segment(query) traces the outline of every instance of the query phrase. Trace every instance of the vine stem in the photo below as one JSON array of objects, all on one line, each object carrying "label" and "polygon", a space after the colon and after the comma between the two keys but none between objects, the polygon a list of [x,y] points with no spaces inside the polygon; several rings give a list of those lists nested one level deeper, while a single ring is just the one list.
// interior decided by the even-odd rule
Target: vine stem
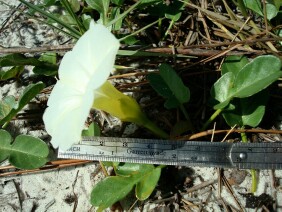
[{"label": "vine stem", "polygon": [[[251,173],[252,181],[251,192],[254,193],[256,192],[257,188],[257,171],[255,169],[251,169],[250,171]],[[242,140],[243,143],[247,143],[248,141],[247,136],[245,132],[241,132],[241,136]],[[244,129],[244,127],[240,128],[243,129]]]},{"label": "vine stem", "polygon": [[222,111],[222,109],[217,109],[207,121],[206,121],[201,130],[202,131],[206,130],[206,129],[211,123]]},{"label": "vine stem", "polygon": [[182,103],[179,107],[182,112],[184,115],[184,116],[188,122],[189,126],[190,126],[192,131],[196,131],[194,129],[194,127],[189,116],[187,111],[183,105]]},{"label": "vine stem", "polygon": [[160,138],[167,139],[169,138],[169,135],[161,129],[158,126],[148,119],[147,119],[146,123],[142,125],[151,131],[155,134],[159,136]]}]

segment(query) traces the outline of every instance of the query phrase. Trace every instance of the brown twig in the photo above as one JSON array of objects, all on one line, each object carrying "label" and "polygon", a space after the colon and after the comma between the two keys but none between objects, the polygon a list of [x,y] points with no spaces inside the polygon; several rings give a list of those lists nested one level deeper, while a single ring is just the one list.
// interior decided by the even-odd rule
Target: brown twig
[{"label": "brown twig", "polygon": [[[210,48],[224,46],[235,45],[240,44],[244,45],[249,44],[255,44],[259,42],[280,41],[282,41],[282,38],[276,37],[274,38],[269,38],[251,39],[247,39],[243,41],[225,42],[224,42],[217,44],[192,45],[187,47],[181,48],[175,48],[176,53],[185,55],[200,56],[211,56],[219,53],[223,51],[219,50],[215,50],[203,49],[200,48]],[[21,53],[34,53],[38,52],[59,51],[68,51],[72,49],[74,45],[72,44],[66,44],[68,45],[52,46],[48,46],[28,48],[24,47],[18,47],[0,48],[0,54]],[[165,47],[163,48],[150,48],[142,51],[160,53],[165,53],[172,54],[172,49],[170,48]],[[260,51],[256,50],[258,51],[232,51],[228,54],[235,54],[239,55],[246,54],[261,54],[267,52],[265,51]],[[121,49],[125,49],[127,48],[123,48]]]},{"label": "brown twig", "polygon": [[51,170],[63,168],[73,166],[86,164],[94,161],[84,160],[76,160],[72,159],[70,160],[60,160],[49,162],[44,166],[40,168],[36,169],[29,170],[25,170],[9,171],[11,169],[16,169],[16,167],[12,166],[12,165],[0,167],[0,170],[8,170],[7,172],[3,173],[0,174],[0,177],[16,175],[25,174],[36,173],[44,171],[49,171]]},{"label": "brown twig", "polygon": [[[187,140],[196,139],[213,134],[213,133],[216,134],[228,133],[230,130],[230,129],[226,130],[215,130],[217,131],[209,130],[197,133],[192,135],[188,135],[182,136],[177,138],[177,140]],[[250,133],[261,133],[278,134],[282,134],[282,130],[273,130],[255,129],[235,129],[231,132],[234,133],[243,133],[241,132]]]}]

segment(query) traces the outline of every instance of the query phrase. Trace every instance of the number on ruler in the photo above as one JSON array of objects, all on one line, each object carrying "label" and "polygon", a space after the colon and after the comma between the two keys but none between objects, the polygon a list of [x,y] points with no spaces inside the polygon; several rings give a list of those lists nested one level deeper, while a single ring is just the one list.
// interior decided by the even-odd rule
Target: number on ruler
[{"label": "number on ruler", "polygon": [[105,146],[105,141],[100,141],[100,146]]},{"label": "number on ruler", "polygon": [[128,143],[127,142],[123,142],[123,147],[128,147]]}]

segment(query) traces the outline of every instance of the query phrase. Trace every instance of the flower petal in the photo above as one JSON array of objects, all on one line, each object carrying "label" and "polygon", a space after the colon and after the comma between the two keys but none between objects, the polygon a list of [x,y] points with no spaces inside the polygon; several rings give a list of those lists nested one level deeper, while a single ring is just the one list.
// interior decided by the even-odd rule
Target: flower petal
[{"label": "flower petal", "polygon": [[60,66],[59,71],[59,76],[62,81],[75,86],[79,88],[82,83],[87,84],[93,88],[91,89],[95,89],[101,86],[105,81],[109,75],[113,68],[115,59],[119,46],[119,41],[109,31],[104,25],[96,24],[92,21],[90,24],[90,28],[77,42],[72,51],[67,53],[63,59]]},{"label": "flower petal", "polygon": [[48,102],[49,107],[45,111],[43,118],[45,124],[46,130],[52,137],[51,142],[55,148],[59,146],[65,150],[75,143],[80,139],[81,133],[84,127],[84,124],[94,99],[93,93],[90,89],[83,95],[78,95],[76,90],[72,88],[68,85],[65,85],[60,82],[58,82],[55,87],[56,91],[52,93]]},{"label": "flower petal", "polygon": [[106,80],[113,68],[115,59],[119,46],[119,41],[111,34],[107,28],[102,25],[92,23],[91,21],[90,28],[77,42],[72,51],[65,54],[60,65],[59,72],[59,80],[53,89],[53,90],[48,101],[48,107],[45,111],[43,118],[47,132],[52,136],[51,144],[56,148],[59,147],[66,151],[74,143],[78,142],[81,136],[81,132],[94,100],[94,90],[100,87]]}]

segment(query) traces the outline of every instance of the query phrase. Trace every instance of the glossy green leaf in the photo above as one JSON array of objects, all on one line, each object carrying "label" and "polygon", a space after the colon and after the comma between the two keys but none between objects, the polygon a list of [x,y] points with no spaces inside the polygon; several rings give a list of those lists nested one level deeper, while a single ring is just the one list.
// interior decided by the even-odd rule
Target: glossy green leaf
[{"label": "glossy green leaf", "polygon": [[230,104],[232,104],[235,108],[234,110],[230,110],[226,111],[224,110],[222,114],[227,124],[232,127],[236,125],[240,127],[247,126],[254,127],[258,126],[264,116],[266,103],[268,99],[268,93],[264,90],[250,97],[244,98],[236,98],[232,100]]},{"label": "glossy green leaf", "polygon": [[82,131],[82,136],[100,136],[100,128],[97,123],[93,122],[89,125],[88,129]]},{"label": "glossy green leaf", "polygon": [[239,98],[243,98],[251,96],[259,92],[264,89],[279,78],[282,74],[281,70],[281,60],[275,56],[268,55],[264,56],[260,56],[254,59],[240,70],[236,76],[232,72],[228,72],[223,75],[213,86],[211,90],[211,96],[220,103],[214,106],[215,109],[221,109],[227,106],[232,99],[236,97]]},{"label": "glossy green leaf", "polygon": [[14,142],[12,144],[12,139],[10,135],[7,131],[0,130],[0,161],[7,159],[9,159],[9,162],[16,167],[22,169],[33,169],[38,168],[44,165],[48,160],[47,158],[49,154],[49,150],[47,144],[41,140],[41,139],[26,135],[21,135],[17,136]]},{"label": "glossy green leaf", "polygon": [[232,91],[234,84],[235,77],[233,73],[232,72],[228,72],[221,76],[212,87],[211,92],[211,96],[220,103],[215,106],[214,108],[217,109],[221,109],[227,106],[229,103],[232,97]]},{"label": "glossy green leaf", "polygon": [[143,164],[118,163],[115,167],[115,171],[118,176],[110,177],[105,178],[105,179],[97,184],[93,189],[91,195],[91,204],[99,207],[99,212],[108,207],[109,207],[116,202],[124,198],[132,189],[136,185],[138,185],[136,196],[141,199],[145,199],[151,194],[155,187],[159,178],[160,172],[162,167],[154,167],[153,165]]},{"label": "glossy green leaf", "polygon": [[169,109],[178,107],[179,106],[184,103],[188,102],[190,98],[190,90],[184,84],[181,79],[177,74],[170,66],[166,64],[162,64],[160,67],[160,74],[150,74],[146,77],[150,83],[150,84],[154,89],[157,92],[166,99],[167,99],[165,103],[165,107]]},{"label": "glossy green leaf", "polygon": [[252,95],[262,90],[271,84],[278,79],[282,75],[281,68],[281,60],[275,56],[269,55],[264,56],[259,56],[254,59],[249,63],[243,67],[236,77],[234,84],[234,97],[244,98]]},{"label": "glossy green leaf", "polygon": [[2,98],[4,99],[0,101],[0,120],[1,120],[9,114],[13,107],[14,108],[16,106],[16,102],[14,97],[12,96],[8,96],[4,98]]},{"label": "glossy green leaf", "polygon": [[[263,7],[261,1],[259,0],[244,0],[245,6],[253,11],[263,17],[264,15]],[[276,16],[279,11],[279,2],[277,1],[267,1],[266,3],[266,7],[267,19],[270,20]]]},{"label": "glossy green leaf", "polygon": [[91,193],[91,204],[100,208],[96,211],[102,211],[107,208],[114,204],[116,202],[124,198],[133,188],[136,182],[130,177],[112,176],[106,178],[94,186],[94,187]]},{"label": "glossy green leaf", "polygon": [[145,164],[127,163],[119,163],[118,166],[115,167],[115,173],[120,176],[130,176],[130,175],[146,173],[154,169],[154,166],[150,164]]},{"label": "glossy green leaf", "polygon": [[7,123],[26,105],[45,87],[45,84],[41,82],[39,82],[35,84],[31,84],[24,89],[23,93],[20,97],[17,103],[13,109],[12,107],[12,109],[6,117],[1,120],[0,121],[0,125],[6,124]]},{"label": "glossy green leaf", "polygon": [[239,56],[235,55],[233,56],[229,56],[225,59],[223,64],[222,65],[221,70],[221,74],[223,75],[228,72],[231,72],[236,76],[241,69],[249,62],[247,58],[248,57],[243,56]]},{"label": "glossy green leaf", "polygon": [[45,52],[47,53],[42,53],[39,59],[39,61],[47,62],[51,64],[55,64],[54,65],[57,63],[57,53],[55,52]]},{"label": "glossy green leaf", "polygon": [[3,81],[6,80],[17,77],[24,71],[24,66],[15,66],[6,71],[0,71],[0,81],[3,80]]},{"label": "glossy green leaf", "polygon": [[261,2],[260,0],[244,0],[245,6],[258,14],[262,16],[263,16],[263,12]]},{"label": "glossy green leaf", "polygon": [[159,180],[161,173],[161,168],[159,167],[153,169],[148,173],[137,183],[135,193],[136,193],[136,197],[140,200],[144,200],[148,198],[151,194],[155,188]]}]

